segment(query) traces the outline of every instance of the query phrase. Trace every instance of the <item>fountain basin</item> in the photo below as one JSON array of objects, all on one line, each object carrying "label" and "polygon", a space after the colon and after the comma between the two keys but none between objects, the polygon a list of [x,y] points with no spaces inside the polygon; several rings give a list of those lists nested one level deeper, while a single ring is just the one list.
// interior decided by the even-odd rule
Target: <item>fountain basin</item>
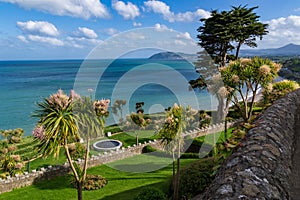
[{"label": "fountain basin", "polygon": [[122,145],[122,142],[118,140],[108,139],[104,140],[102,140],[98,141],[93,144],[93,148],[98,151],[108,151],[113,150],[120,149]]}]

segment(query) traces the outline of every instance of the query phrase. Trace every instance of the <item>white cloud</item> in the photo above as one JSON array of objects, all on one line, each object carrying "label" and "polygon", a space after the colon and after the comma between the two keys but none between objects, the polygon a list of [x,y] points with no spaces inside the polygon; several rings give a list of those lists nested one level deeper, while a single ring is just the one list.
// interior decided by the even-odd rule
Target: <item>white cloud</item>
[{"label": "white cloud", "polygon": [[137,22],[133,22],[133,26],[135,27],[139,27],[142,26],[142,23]]},{"label": "white cloud", "polygon": [[25,22],[17,22],[17,25],[24,33],[29,34],[35,35],[50,36],[58,36],[59,34],[59,32],[56,27],[52,24],[48,22],[44,21],[29,21]]},{"label": "white cloud", "polygon": [[46,43],[56,46],[63,46],[64,44],[64,42],[56,38],[50,37],[45,37],[37,35],[29,35],[28,38],[28,40],[36,42]]},{"label": "white cloud", "polygon": [[77,48],[82,48],[90,46],[96,46],[102,43],[104,41],[100,40],[99,40],[95,38],[91,38],[91,39],[83,37],[74,37],[68,36],[66,39],[66,45],[71,46]]},{"label": "white cloud", "polygon": [[17,39],[21,40],[23,42],[28,43],[29,42],[26,38],[26,37],[22,35],[18,35],[20,36],[17,36]]},{"label": "white cloud", "polygon": [[179,38],[180,40],[180,38],[187,39],[192,39],[189,33],[187,32],[183,33],[181,33],[176,35],[178,39]]},{"label": "white cloud", "polygon": [[188,46],[192,46],[196,45],[196,42],[192,39],[190,34],[187,32],[183,32],[185,33],[180,33],[176,34],[176,38],[174,40],[175,45],[187,46],[190,45]]},{"label": "white cloud", "polygon": [[154,25],[155,30],[159,31],[170,30],[172,29],[170,29],[165,25],[157,23],[157,24]]},{"label": "white cloud", "polygon": [[300,16],[299,16],[292,15],[285,18],[283,17],[263,22],[269,24],[268,29],[269,33],[267,35],[263,36],[263,40],[258,42],[259,46],[259,48],[272,48],[279,47],[285,45],[289,43],[293,43],[300,44]]},{"label": "white cloud", "polygon": [[200,19],[201,18],[207,18],[210,16],[210,12],[206,11],[202,9],[197,9],[197,10],[193,12],[189,11],[181,13],[178,13],[176,14],[170,10],[170,7],[165,3],[161,1],[153,0],[151,0],[144,2],[144,6],[145,5],[147,10],[155,13],[162,14],[165,20],[167,20],[170,22],[189,22]]},{"label": "white cloud", "polygon": [[193,13],[198,17],[205,18],[209,18],[211,15],[212,14],[208,11],[206,11],[202,9],[198,9]]},{"label": "white cloud", "polygon": [[172,11],[171,13],[170,8],[166,3],[160,1],[152,0],[144,2],[144,4],[149,10],[155,12],[153,13],[158,13],[163,15],[163,16],[167,17],[172,15]]},{"label": "white cloud", "polygon": [[126,34],[126,38],[127,38],[131,40],[144,40],[146,38],[144,34],[136,32],[128,32],[130,33]]},{"label": "white cloud", "polygon": [[185,46],[187,45],[184,41],[180,40],[174,40],[174,42],[176,45],[180,45]]},{"label": "white cloud", "polygon": [[108,35],[114,35],[120,32],[116,29],[114,28],[107,28],[109,29],[105,29],[102,31]]},{"label": "white cloud", "polygon": [[69,16],[83,18],[87,19],[91,17],[103,18],[107,18],[110,16],[108,11],[104,4],[101,3],[100,0],[79,0],[81,1],[75,0],[41,0],[37,1],[29,0],[0,0],[0,2],[4,2],[16,4],[20,6],[21,7],[28,9],[34,9],[45,12],[55,15],[64,16]]},{"label": "white cloud", "polygon": [[44,43],[49,44],[55,46],[64,46],[65,44],[63,41],[57,38],[56,37],[60,35],[60,34],[55,25],[45,21],[28,21],[26,22],[18,22],[16,23],[18,28],[23,31],[24,35],[21,35],[17,36],[18,39],[26,43],[33,42]]},{"label": "white cloud", "polygon": [[[119,34],[109,39],[104,41],[100,46],[96,48],[89,54],[89,58],[93,59],[110,58],[117,58],[124,55],[128,55],[128,53],[145,49],[151,49],[176,52],[191,53],[189,54],[195,53],[199,51],[199,47],[195,41],[182,38],[178,39],[177,35],[181,35],[180,33],[174,30],[170,29],[163,25],[157,23],[156,27],[150,27],[134,29],[119,33]],[[177,43],[178,45],[174,44]]]},{"label": "white cloud", "polygon": [[131,3],[132,2],[127,2],[127,4],[122,1],[114,1],[112,5],[112,6],[118,13],[124,17],[124,19],[133,19],[138,16],[140,15],[139,9],[136,5]]},{"label": "white cloud", "polygon": [[73,34],[77,37],[90,39],[94,39],[98,37],[98,36],[95,32],[94,30],[84,27],[80,27],[79,26],[78,31],[77,31]]}]

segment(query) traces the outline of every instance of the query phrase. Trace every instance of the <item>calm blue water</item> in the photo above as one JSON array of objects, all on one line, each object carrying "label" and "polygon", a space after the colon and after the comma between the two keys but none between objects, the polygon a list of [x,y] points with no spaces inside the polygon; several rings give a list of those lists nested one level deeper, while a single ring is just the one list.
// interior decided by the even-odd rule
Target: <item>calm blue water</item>
[{"label": "calm blue water", "polygon": [[[81,95],[93,95],[96,99],[107,98],[114,100],[117,99],[126,99],[129,103],[126,113],[134,111],[135,102],[142,101],[146,103],[144,108],[147,113],[160,111],[176,102],[183,104],[190,105],[189,99],[193,92],[189,91],[187,81],[199,77],[195,71],[193,65],[185,61],[150,61],[147,59],[124,59],[112,62],[105,60],[94,60],[86,62],[82,66],[83,60],[32,61],[0,61],[0,129],[13,129],[19,127],[25,129],[25,135],[30,135],[34,127],[37,120],[31,116],[36,107],[36,103],[46,97],[60,89],[62,89],[67,92],[75,87]],[[198,102],[200,109],[209,109],[210,103],[210,98],[206,92],[196,92]],[[106,124],[115,123],[111,115]],[[94,93],[88,92],[88,89],[93,89]],[[179,78],[186,78],[185,82]]]}]

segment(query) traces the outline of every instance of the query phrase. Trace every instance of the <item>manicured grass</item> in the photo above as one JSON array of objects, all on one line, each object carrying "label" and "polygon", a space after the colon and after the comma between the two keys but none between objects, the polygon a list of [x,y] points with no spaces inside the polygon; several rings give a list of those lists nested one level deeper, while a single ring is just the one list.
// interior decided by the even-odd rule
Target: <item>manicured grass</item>
[{"label": "manicured grass", "polygon": [[[215,144],[216,142],[214,141],[220,142],[225,141],[225,136],[224,131],[220,132],[219,132],[211,134],[204,136],[198,137],[193,140],[197,140],[200,144],[200,142],[205,143],[211,145]],[[227,138],[230,138],[232,134],[232,131],[236,128],[231,128],[227,130]]]},{"label": "manicured grass", "polygon": [[[50,165],[52,166],[56,165],[60,165],[66,162],[67,162],[67,160],[64,149],[61,149],[61,150],[60,154],[58,158],[54,158],[53,155],[51,155],[46,158],[38,158],[34,160],[29,163],[29,172],[31,172],[31,170],[39,169],[43,167],[46,167]],[[27,167],[26,168],[27,170]]]},{"label": "manicured grass", "polygon": [[[123,147],[134,146],[132,145],[136,144],[136,140],[135,133],[133,132],[120,132],[122,133],[113,134],[113,135],[109,137],[105,137],[94,140],[93,139],[90,143],[91,145],[90,149],[91,154],[97,155],[99,152],[95,150],[94,151],[92,146],[94,142],[101,140],[109,139],[113,139],[121,141]],[[151,140],[157,139],[157,135],[155,134],[153,130],[141,130],[138,135],[139,139],[139,143],[143,143],[146,141],[147,143],[150,139]]]},{"label": "manicured grass", "polygon": [[[136,144],[136,138],[134,132],[123,132],[125,133],[116,134],[111,136],[110,138],[122,141],[123,145],[123,146],[128,147],[126,146],[131,146],[134,144]],[[139,143],[143,143],[150,140],[157,139],[157,137],[153,130],[141,130],[143,131],[139,131],[138,137],[139,139]]]},{"label": "manicured grass", "polygon": [[[53,158],[53,156],[50,156],[46,158],[39,158],[31,162],[30,163],[30,171],[34,169],[39,169],[42,167],[46,167],[50,165],[55,165],[62,164],[66,161],[66,157],[64,151],[64,149],[61,149],[61,152],[59,158]],[[126,146],[131,146],[136,143],[135,136],[133,132],[128,132],[130,133],[124,133],[116,134],[110,137],[112,139],[116,139],[122,141],[123,145],[123,146],[128,147]],[[205,143],[211,145],[215,144],[214,143],[214,136],[219,142],[224,139],[224,132],[217,132],[219,133],[212,134],[205,136],[203,136],[193,139],[198,141],[201,143]],[[145,141],[149,141],[150,139],[154,140],[153,139],[157,138],[153,131],[146,130],[142,130],[139,135],[140,139],[139,138],[139,142],[143,143]],[[92,146],[91,148],[91,153],[93,154],[97,154],[100,152],[96,151],[93,151]],[[230,137],[232,129],[228,129],[228,137]],[[133,158],[128,158],[123,162],[127,162]],[[148,162],[147,158],[144,162]],[[139,157],[139,159],[143,158],[144,157]]]},{"label": "manicured grass", "polygon": [[[153,186],[167,192],[169,187],[169,181],[172,174],[172,166],[170,165],[162,169],[156,171],[144,173],[130,173],[116,170],[106,165],[95,167],[88,170],[88,174],[99,174],[103,176],[108,180],[108,184],[102,189],[94,191],[83,191],[83,199],[97,199],[114,200],[118,199],[127,200],[132,200],[139,192],[144,187],[149,186]],[[6,200],[11,199],[34,200],[32,199],[63,200],[72,200],[77,198],[77,191],[69,184],[67,176],[61,176],[48,181],[44,181],[25,188],[15,189],[14,191],[6,193],[0,195],[0,199]],[[143,155],[139,155],[134,157],[122,160],[110,164],[110,166],[130,165],[131,168],[143,167],[142,164],[148,157],[148,162],[144,163],[144,167],[151,164],[148,156]],[[199,159],[182,159],[181,164],[185,166],[190,163],[197,161]],[[140,163],[135,161],[140,160]]]}]

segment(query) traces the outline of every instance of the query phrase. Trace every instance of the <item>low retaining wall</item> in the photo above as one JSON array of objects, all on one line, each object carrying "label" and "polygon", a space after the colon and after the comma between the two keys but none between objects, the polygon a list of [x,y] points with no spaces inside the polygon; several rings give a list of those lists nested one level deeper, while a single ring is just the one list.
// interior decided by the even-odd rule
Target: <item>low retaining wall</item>
[{"label": "low retaining wall", "polygon": [[[50,166],[46,168],[42,168],[39,170],[34,170],[30,173],[26,172],[21,175],[17,175],[14,177],[9,177],[4,180],[0,178],[0,194],[6,192],[12,191],[13,189],[27,186],[31,185],[40,181],[47,180],[51,179],[55,177],[64,175],[71,171],[68,162],[63,165],[55,166],[54,167]],[[119,160],[133,156],[142,153],[142,149],[147,145],[152,145],[158,147],[159,145],[159,141],[150,141],[147,143],[137,145],[139,146],[134,145],[133,147],[123,148],[116,150],[108,152],[100,153],[96,156],[93,155],[89,160],[88,165],[90,167],[92,167],[111,162]],[[76,162],[81,165],[85,162],[80,159]]]},{"label": "low retaining wall", "polygon": [[214,181],[203,194],[197,196],[193,199],[214,199],[218,200],[225,199],[278,199],[282,200],[287,199],[292,199],[293,177],[293,170],[299,170],[299,166],[293,169],[293,155],[295,151],[295,141],[300,140],[300,131],[295,128],[295,124],[299,124],[300,98],[300,89],[289,94],[283,98],[277,101],[264,112],[256,121],[257,126],[249,131],[241,146],[227,159],[218,172]]},{"label": "low retaining wall", "polygon": [[[44,180],[48,180],[55,177],[67,174],[70,170],[68,162],[61,166],[56,166],[54,167],[50,166],[47,168],[42,168],[38,171],[34,169],[31,173],[25,172],[24,174],[13,177],[8,177],[10,178],[4,180],[0,178],[0,194],[6,192],[12,191],[13,189],[28,186],[40,181]],[[100,153],[96,156],[92,156],[89,161],[88,166],[92,167],[124,159],[132,156],[137,155],[142,153],[142,149],[147,145],[151,145],[153,147],[157,149],[161,149],[160,141],[154,140],[147,143],[137,145],[139,146],[133,145],[135,146],[125,148],[123,147],[120,149],[108,152]],[[191,136],[193,138],[213,133],[222,131],[224,128],[224,123],[213,125],[200,129],[196,129],[188,131],[183,135],[187,136]],[[228,122],[228,127],[234,126],[239,120],[232,122]],[[84,161],[79,159],[78,162],[79,164],[83,164]]]}]

